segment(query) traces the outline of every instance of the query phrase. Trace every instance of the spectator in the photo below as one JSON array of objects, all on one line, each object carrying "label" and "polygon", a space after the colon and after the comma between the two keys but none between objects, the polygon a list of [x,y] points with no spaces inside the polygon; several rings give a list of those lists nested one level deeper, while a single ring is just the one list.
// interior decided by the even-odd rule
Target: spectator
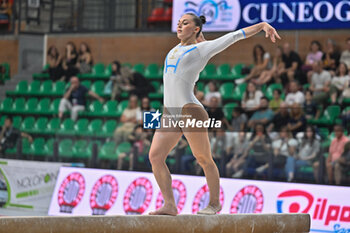
[{"label": "spectator", "polygon": [[[286,162],[290,157],[294,157],[297,152],[297,149],[298,143],[296,139],[294,139],[292,134],[288,127],[282,127],[280,132],[279,139],[275,140],[272,144],[273,152],[274,156],[273,163],[273,167],[276,168],[284,168],[286,173],[287,180],[288,182],[292,181],[294,177],[294,173],[292,173],[291,168],[286,166]],[[269,165],[265,165],[266,169]]]},{"label": "spectator", "polygon": [[241,132],[245,130],[245,126],[247,121],[247,117],[244,113],[241,107],[235,107],[232,112],[232,117],[231,124],[229,128],[232,131],[237,132]]},{"label": "spectator", "polygon": [[282,60],[285,65],[285,68],[281,70],[280,71],[281,76],[281,80],[283,84],[284,85],[289,82],[294,80],[298,80],[299,83],[303,83],[307,81],[303,79],[301,69],[302,62],[299,55],[294,51],[291,50],[290,45],[289,43],[285,43],[283,46],[283,51]]},{"label": "spectator", "polygon": [[60,102],[59,107],[59,117],[61,120],[65,111],[70,110],[71,112],[71,119],[75,121],[76,121],[78,117],[78,113],[85,110],[86,100],[86,94],[98,100],[102,103],[104,102],[103,98],[102,98],[92,91],[87,89],[84,85],[81,85],[79,79],[76,77],[72,77],[70,82],[70,86],[64,95]]},{"label": "spectator", "polygon": [[111,94],[111,100],[119,100],[120,98],[121,93],[128,90],[129,82],[129,76],[133,75],[132,74],[132,71],[127,67],[121,67],[121,65],[119,61],[113,61],[111,65],[112,65],[112,74],[109,81],[106,85],[104,91],[105,94]]},{"label": "spectator", "polygon": [[9,28],[11,18],[12,10],[12,2],[11,2],[8,0],[0,0],[0,22],[1,20],[0,26],[0,30],[7,31]]},{"label": "spectator", "polygon": [[0,127],[0,155],[5,155],[7,149],[10,149],[15,147],[17,143],[19,138],[22,137],[27,138],[30,143],[34,142],[33,141],[32,137],[28,134],[23,132],[21,132],[16,128],[13,125],[13,121],[11,117],[7,117],[5,120],[4,125]]},{"label": "spectator", "polygon": [[263,71],[259,77],[259,78],[255,80],[255,83],[258,85],[262,85],[270,82],[272,78],[274,79],[275,83],[281,83],[280,77],[281,73],[281,71],[283,71],[285,67],[285,65],[282,59],[282,56],[283,52],[282,47],[278,46],[275,51],[275,54],[273,58],[272,68],[268,70]]},{"label": "spectator", "polygon": [[126,90],[130,92],[130,94],[136,95],[139,99],[140,99],[145,96],[148,96],[149,93],[155,91],[154,88],[145,77],[141,74],[137,72],[131,72],[130,68],[126,67],[123,67],[123,70],[128,74],[127,76],[129,80],[129,82],[127,86],[126,85]]},{"label": "spectator", "polygon": [[273,98],[274,99],[270,100],[269,104],[269,108],[275,112],[273,113],[277,113],[279,111],[280,105],[283,101],[281,97],[282,91],[279,89],[274,89],[273,94]]},{"label": "spectator", "polygon": [[310,46],[310,50],[306,57],[305,64],[303,67],[303,71],[307,71],[306,72],[311,70],[314,63],[321,61],[323,56],[322,48],[320,42],[316,40],[315,40],[311,42]]},{"label": "spectator", "polygon": [[337,98],[337,97],[341,96],[345,96],[343,94],[344,89],[345,91],[349,85],[350,78],[348,74],[348,69],[345,63],[341,62],[339,66],[335,77],[333,77],[331,81],[330,94],[332,104],[336,104]]},{"label": "spectator", "polygon": [[79,54],[79,63],[77,63],[77,67],[79,68],[80,73],[84,74],[86,73],[90,73],[92,69],[93,61],[91,51],[88,45],[84,42],[83,41],[80,45]]},{"label": "spectator", "polygon": [[219,108],[219,101],[217,97],[213,96],[210,100],[209,106],[208,106],[206,110],[207,110],[209,118],[213,118],[216,120],[221,120],[222,124],[222,128],[223,127],[229,128],[230,127],[228,122],[224,115],[224,113],[222,110],[222,108]]},{"label": "spectator", "polygon": [[346,64],[348,68],[349,66],[350,68],[350,36],[348,39],[347,37],[346,44],[346,50],[343,51],[340,58],[340,62],[342,62]]},{"label": "spectator", "polygon": [[205,105],[208,105],[210,101],[211,97],[215,96],[217,98],[219,102],[219,106],[221,106],[222,101],[221,100],[221,94],[218,90],[217,85],[214,81],[210,81],[208,84],[208,88],[209,90],[204,96]]},{"label": "spectator", "polygon": [[313,99],[317,104],[322,105],[328,100],[329,96],[330,84],[331,80],[331,76],[329,72],[323,69],[321,60],[313,64],[313,71],[314,71],[311,77],[311,82],[310,89],[313,93]]},{"label": "spectator", "polygon": [[271,139],[276,139],[278,136],[278,132],[280,132],[281,128],[285,126],[287,121],[288,123],[290,120],[290,116],[288,110],[288,105],[284,102],[282,102],[280,106],[280,108],[279,112],[275,114],[272,120],[267,129],[268,132]]},{"label": "spectator", "polygon": [[337,48],[335,43],[332,39],[328,39],[326,43],[326,50],[323,55],[322,57],[323,63],[323,65],[326,70],[335,72],[339,64],[340,54]]},{"label": "spectator", "polygon": [[[136,125],[133,131],[129,136],[128,139],[132,144],[133,146],[131,151],[129,155],[125,153],[124,152],[118,155],[118,162],[117,169],[120,170],[122,169],[124,159],[128,156],[129,156],[129,165],[128,170],[131,171],[134,169],[135,154],[138,157],[143,157],[145,161],[147,160],[149,148],[151,143],[147,136],[147,133],[143,131],[143,126],[139,124],[140,125]],[[134,153],[134,149],[136,149],[137,154]]]},{"label": "spectator", "polygon": [[305,101],[303,105],[305,113],[305,117],[307,120],[310,119],[318,119],[320,115],[320,110],[315,102],[313,101],[311,89],[310,91],[309,89],[305,91]]},{"label": "spectator", "polygon": [[301,106],[298,104],[296,103],[292,105],[290,114],[291,116],[289,121],[287,125],[287,127],[293,134],[293,136],[297,136],[295,135],[299,132],[305,132],[305,130],[307,122],[303,112],[303,110]]},{"label": "spectator", "polygon": [[274,114],[272,110],[268,108],[268,100],[266,97],[262,97],[260,102],[260,106],[259,110],[254,113],[248,122],[248,128],[253,129],[255,128],[256,124],[262,124],[263,126],[267,126],[269,122],[273,119]]},{"label": "spectator", "polygon": [[49,64],[48,73],[49,71],[50,79],[54,81],[54,82],[60,80],[63,74],[62,65],[62,59],[60,55],[56,46],[51,46],[48,51],[47,56],[47,64]]},{"label": "spectator", "polygon": [[326,165],[327,172],[329,184],[333,184],[334,182],[334,172],[335,164],[340,161],[339,160],[339,159],[344,151],[344,145],[350,140],[344,135],[343,131],[343,127],[339,125],[335,125],[334,127],[335,137],[332,141],[330,146],[329,149],[329,154],[327,158]]},{"label": "spectator", "polygon": [[[307,126],[306,131],[302,140],[301,144],[299,144],[299,149],[295,156],[288,156],[287,160],[286,169],[288,178],[289,177],[290,181],[294,179],[294,175],[295,173],[300,167],[305,166],[311,166],[316,167],[315,163],[319,162],[318,161],[318,154],[321,148],[321,146],[320,141],[316,139],[316,133],[314,127],[310,126]],[[314,169],[314,175],[316,181],[318,178],[318,173],[317,169]]]},{"label": "spectator", "polygon": [[65,56],[62,63],[64,80],[67,82],[71,77],[75,76],[79,73],[79,69],[77,68],[78,54],[76,50],[75,44],[73,42],[69,42],[66,44],[65,51]]},{"label": "spectator", "polygon": [[141,100],[141,109],[142,113],[144,111],[155,111],[155,110],[153,107],[152,109],[150,105],[150,101],[149,97],[143,97]]},{"label": "spectator", "polygon": [[260,44],[258,44],[254,46],[253,50],[254,66],[250,72],[244,79],[245,81],[249,81],[258,78],[261,74],[262,72],[270,68],[271,68],[270,55],[267,51],[266,53],[264,49]]},{"label": "spectator", "polygon": [[336,185],[340,185],[344,183],[345,178],[348,178],[348,175],[347,175],[350,171],[350,142],[347,142],[344,147],[344,151],[341,156],[337,161],[335,164],[334,172],[335,177],[335,181]]},{"label": "spectator", "polygon": [[257,90],[256,86],[253,82],[249,82],[247,85],[246,91],[244,92],[243,97],[241,103],[241,105],[244,111],[250,116],[258,109],[260,104],[260,100],[263,96],[263,93],[259,90]]},{"label": "spectator", "polygon": [[121,117],[120,116],[120,120],[123,124],[115,130],[114,135],[114,139],[117,145],[122,142],[127,140],[129,136],[133,131],[135,126],[139,123],[141,123],[139,117],[141,115],[141,111],[139,106],[138,105],[138,99],[136,95],[130,95],[129,100],[128,107],[124,110]]},{"label": "spectator", "polygon": [[269,157],[271,152],[271,141],[265,130],[264,124],[259,123],[255,125],[253,133],[250,139],[249,145],[247,149],[243,158],[246,158],[243,167],[244,172],[244,176],[253,173],[253,174],[260,173],[264,171],[267,163],[269,161]]},{"label": "spectator", "polygon": [[293,105],[294,103],[303,104],[305,100],[305,97],[303,93],[299,90],[299,86],[297,82],[295,81],[291,81],[289,87],[290,85],[290,91],[287,95],[285,101],[289,106]]},{"label": "spectator", "polygon": [[247,155],[246,151],[249,145],[249,142],[247,138],[247,134],[244,132],[239,132],[239,136],[235,138],[233,145],[229,148],[227,150],[226,154],[229,155],[233,153],[232,157],[226,165],[226,177],[229,177],[238,178],[242,177],[244,170],[242,169]]}]

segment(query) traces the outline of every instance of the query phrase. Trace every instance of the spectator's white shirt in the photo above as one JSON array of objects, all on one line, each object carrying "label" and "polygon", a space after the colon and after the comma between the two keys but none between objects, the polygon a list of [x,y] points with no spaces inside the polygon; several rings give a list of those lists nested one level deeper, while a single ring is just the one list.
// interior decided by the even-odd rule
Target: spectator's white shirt
[{"label": "spectator's white shirt", "polygon": [[286,156],[290,156],[288,149],[288,146],[293,147],[297,147],[298,145],[298,141],[296,139],[292,138],[288,140],[288,145],[281,139],[279,139],[275,141],[273,141],[272,146],[273,149],[279,149],[279,154],[282,155]]},{"label": "spectator's white shirt", "polygon": [[333,77],[331,83],[331,84],[335,86],[339,89],[342,89],[345,85],[350,79],[350,77],[347,75],[341,77],[339,76]]},{"label": "spectator's white shirt", "polygon": [[214,97],[218,98],[220,107],[221,105],[221,93],[219,92],[209,92],[205,94],[205,102],[208,103],[209,103],[211,98]]},{"label": "spectator's white shirt", "polygon": [[331,81],[331,75],[328,71],[324,70],[320,73],[318,73],[314,72],[312,76],[312,81],[311,79],[312,84],[316,90],[315,92],[321,92],[321,88],[322,89],[324,88],[326,83],[330,81]]},{"label": "spectator's white shirt", "polygon": [[300,105],[304,103],[305,99],[305,98],[304,94],[300,91],[295,92],[297,93],[291,93],[287,94],[285,101],[288,105],[291,105],[295,103],[301,104]]},{"label": "spectator's white shirt", "polygon": [[[255,93],[254,98],[247,98],[249,99],[245,101],[243,100],[242,99],[242,103],[245,104],[245,108],[255,108],[259,106],[260,104],[260,100],[262,96],[263,98],[263,93],[259,90],[258,89]],[[244,93],[244,95],[243,99],[245,99],[245,94],[247,93]]]},{"label": "spectator's white shirt", "polygon": [[350,65],[350,51],[348,50],[344,50],[346,51],[343,51],[341,55],[340,62],[344,62],[347,66],[349,69]]}]

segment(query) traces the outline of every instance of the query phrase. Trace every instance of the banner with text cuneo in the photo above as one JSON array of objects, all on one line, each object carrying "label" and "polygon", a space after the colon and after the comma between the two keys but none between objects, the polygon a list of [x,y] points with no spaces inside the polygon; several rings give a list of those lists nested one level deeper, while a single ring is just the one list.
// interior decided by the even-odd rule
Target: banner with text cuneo
[{"label": "banner with text cuneo", "polygon": [[350,0],[327,0],[323,1],[313,0],[298,0],[292,1],[270,0],[177,0],[173,0],[172,32],[176,32],[177,24],[182,15],[186,13],[193,13],[197,15],[205,15],[207,19],[207,23],[203,27],[203,31],[231,31],[264,21],[269,23],[277,29],[313,29],[350,28]]},{"label": "banner with text cuneo", "polygon": [[[146,173],[122,171],[61,167],[49,209],[49,215],[113,215],[117,214],[128,215],[134,215],[145,214],[162,206],[163,199],[158,186],[152,173]],[[312,220],[312,232],[350,232],[350,187],[341,187],[321,185],[297,184],[288,183],[230,179],[222,178],[220,182],[220,198],[223,208],[221,213],[309,213]],[[173,181],[172,186],[179,214],[193,214],[207,205],[209,201],[209,191],[204,177],[179,175],[172,175]]]},{"label": "banner with text cuneo", "polygon": [[47,215],[47,213],[51,198],[53,192],[60,167],[68,164],[48,162],[28,161],[4,159],[0,159],[0,215]]}]

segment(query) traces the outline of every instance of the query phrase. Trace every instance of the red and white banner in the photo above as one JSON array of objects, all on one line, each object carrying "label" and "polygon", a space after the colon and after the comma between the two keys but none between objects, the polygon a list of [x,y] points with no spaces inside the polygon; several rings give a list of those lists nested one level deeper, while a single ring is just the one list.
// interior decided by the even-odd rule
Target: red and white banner
[{"label": "red and white banner", "polygon": [[[220,182],[221,187],[220,194],[220,200],[223,206],[221,213],[225,214],[244,213],[309,213],[312,220],[312,232],[350,232],[350,188],[332,186],[259,181],[230,179],[222,178]],[[147,173],[107,170],[61,167],[49,209],[49,215],[90,215],[145,214],[162,206],[163,198],[155,179],[152,173]],[[172,186],[179,213],[184,214],[192,214],[205,207],[209,201],[209,191],[204,177],[177,175],[172,175],[173,181]]]}]

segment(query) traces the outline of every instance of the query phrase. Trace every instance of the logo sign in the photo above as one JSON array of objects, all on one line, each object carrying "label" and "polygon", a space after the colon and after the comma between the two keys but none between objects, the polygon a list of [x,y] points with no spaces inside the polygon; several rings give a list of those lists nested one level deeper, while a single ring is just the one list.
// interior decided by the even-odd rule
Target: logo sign
[{"label": "logo sign", "polygon": [[[173,180],[172,183],[172,187],[175,199],[175,202],[177,206],[178,212],[180,214],[183,209],[185,204],[187,192],[186,194],[186,188],[183,182],[179,180]],[[156,209],[158,209],[161,207],[162,207],[164,201],[161,192],[159,192],[156,203]]]},{"label": "logo sign", "polygon": [[100,178],[94,185],[90,195],[90,205],[93,211],[93,215],[104,215],[113,205],[114,204],[117,197],[118,191],[118,184],[116,178],[111,175],[105,175]]},{"label": "logo sign", "polygon": [[161,127],[161,123],[160,119],[161,113],[160,114],[158,109],[156,112],[152,111],[147,111],[143,112],[143,128],[146,129],[159,129]]},{"label": "logo sign", "polygon": [[131,183],[127,189],[125,194],[124,197],[123,205],[125,213],[131,215],[137,215],[141,214],[145,212],[149,206],[151,201],[153,192],[153,188],[151,182],[145,177],[140,177],[135,180]]},{"label": "logo sign", "polygon": [[240,4],[238,0],[191,0],[187,1],[179,0],[175,0],[173,3],[173,12],[172,31],[176,32],[178,20],[180,19],[183,14],[189,13],[193,13],[198,16],[202,15],[206,16],[207,23],[202,27],[204,31],[227,31],[234,30],[237,26],[240,20],[240,14],[235,13],[241,11]]},{"label": "logo sign", "polygon": [[85,190],[85,182],[84,178],[80,173],[76,172],[74,172],[67,176],[63,181],[59,189],[58,194],[58,203],[60,207],[60,212],[67,213],[72,213],[73,208],[77,206],[81,200],[84,194]]},{"label": "logo sign", "polygon": [[[209,188],[207,184],[203,186],[202,186],[196,194],[192,205],[192,213],[195,213],[205,208],[209,203]],[[220,187],[220,202],[222,206],[224,202],[224,193],[222,187]]]},{"label": "logo sign", "polygon": [[263,194],[261,190],[256,186],[252,185],[248,185],[250,186],[246,186],[239,191],[234,197],[231,205],[230,212],[231,213],[261,213],[263,208],[264,200]]}]

